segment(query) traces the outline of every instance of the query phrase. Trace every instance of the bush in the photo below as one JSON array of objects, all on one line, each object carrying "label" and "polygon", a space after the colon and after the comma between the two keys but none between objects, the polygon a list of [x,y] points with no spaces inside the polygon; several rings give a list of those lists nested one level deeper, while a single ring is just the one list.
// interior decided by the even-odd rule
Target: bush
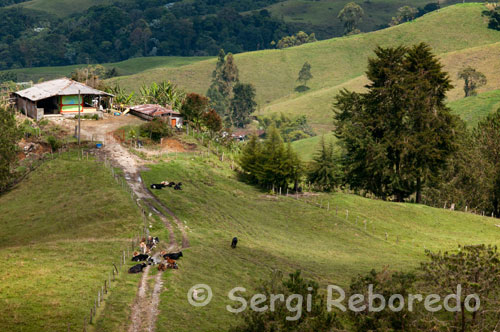
[{"label": "bush", "polygon": [[53,136],[49,136],[47,139],[48,144],[50,145],[53,152],[54,152],[61,148],[62,146],[62,145],[61,141],[57,139],[57,138]]},{"label": "bush", "polygon": [[140,126],[140,135],[143,137],[148,137],[153,140],[158,141],[165,137],[170,137],[173,135],[173,131],[170,125],[165,121],[159,119],[155,119]]}]

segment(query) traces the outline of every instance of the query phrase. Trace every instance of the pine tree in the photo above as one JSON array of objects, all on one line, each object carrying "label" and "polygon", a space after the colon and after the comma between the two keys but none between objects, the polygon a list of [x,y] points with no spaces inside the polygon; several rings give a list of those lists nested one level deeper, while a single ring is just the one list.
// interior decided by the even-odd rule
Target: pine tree
[{"label": "pine tree", "polygon": [[268,130],[266,140],[261,144],[256,136],[252,136],[250,140],[243,149],[239,159],[239,163],[244,173],[245,178],[251,182],[268,189],[272,188],[285,190],[292,183],[296,189],[303,170],[302,163],[289,143],[286,148],[277,128],[272,127]]},{"label": "pine tree", "polygon": [[329,192],[335,188],[335,186],[339,184],[341,177],[340,171],[335,159],[333,143],[326,144],[323,136],[320,142],[320,148],[317,152],[314,158],[308,174],[308,180],[315,185],[321,190]]},{"label": "pine tree", "polygon": [[376,58],[369,60],[367,75],[371,82],[366,93],[342,92],[336,97],[336,134],[343,148],[343,161],[348,181],[351,187],[365,189],[382,198],[394,196],[400,201],[416,192],[417,203],[421,198],[422,187],[443,169],[449,156],[456,148],[455,142],[457,119],[444,104],[446,92],[452,88],[448,75],[442,71],[442,66],[426,44],[420,44],[412,47],[380,48],[375,49]]},{"label": "pine tree", "polygon": [[237,83],[234,87],[234,94],[230,104],[230,120],[231,124],[237,127],[243,127],[250,122],[250,115],[254,112],[256,108],[255,95],[255,89],[252,84]]}]

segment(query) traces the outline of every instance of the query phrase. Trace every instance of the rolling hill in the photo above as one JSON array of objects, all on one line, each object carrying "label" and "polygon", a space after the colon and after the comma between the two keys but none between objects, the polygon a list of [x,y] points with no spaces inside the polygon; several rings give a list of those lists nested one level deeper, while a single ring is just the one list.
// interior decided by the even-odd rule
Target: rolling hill
[{"label": "rolling hill", "polygon": [[[119,75],[131,75],[156,68],[171,68],[181,66],[212,58],[210,57],[187,57],[165,56],[160,56],[156,57],[146,57],[134,58],[120,62],[110,63],[103,63],[102,65],[108,69],[115,68]],[[31,81],[36,82],[40,80],[48,80],[62,77],[63,76],[69,77],[73,71],[79,68],[86,67],[86,65],[80,64],[80,65],[45,67],[24,68],[0,71],[0,73],[13,72],[17,77],[17,81]]]},{"label": "rolling hill", "polygon": [[[498,79],[500,44],[500,32],[487,28],[487,19],[481,15],[485,6],[476,3],[450,6],[423,16],[414,21],[378,31],[352,36],[332,39],[281,50],[269,50],[237,54],[235,58],[239,69],[241,81],[255,84],[259,109],[257,114],[266,114],[276,112],[283,112],[291,115],[306,114],[313,127],[320,133],[331,129],[331,102],[336,93],[343,88],[361,90],[366,82],[363,75],[366,68],[367,61],[376,46],[385,46],[423,42],[428,43],[441,58],[456,88],[449,95],[450,101],[460,99],[462,83],[458,81],[456,73],[464,65],[472,64],[487,75],[488,85],[479,90],[482,92],[498,88]],[[176,68],[157,68],[129,76],[115,78],[109,81],[118,83],[129,90],[137,90],[142,83],[170,79],[186,90],[205,93],[210,83],[211,73],[215,65],[215,60],[207,60]],[[294,92],[297,74],[305,60],[311,64],[313,79],[309,82],[310,90],[304,93]]]},{"label": "rolling hill", "polygon": [[[186,224],[192,248],[185,250],[178,271],[167,278],[169,292],[162,293],[157,331],[224,331],[239,318],[227,312],[225,306],[232,303],[227,298],[228,291],[237,286],[245,287],[250,294],[260,285],[258,280],[267,279],[273,269],[281,269],[285,274],[300,269],[306,277],[313,278],[323,287],[327,284],[347,285],[354,275],[367,272],[373,268],[379,270],[386,266],[391,270],[413,270],[425,257],[424,250],[455,250],[458,244],[492,243],[499,244],[500,229],[495,227],[496,219],[481,217],[467,213],[456,212],[419,205],[384,202],[341,193],[300,196],[274,196],[239,181],[227,162],[223,163],[215,157],[203,158],[190,155],[177,155],[175,160],[148,166],[149,170],[141,174],[147,184],[166,178],[184,183],[183,191],[163,190],[154,192],[165,204],[171,204],[174,212]],[[186,300],[186,292],[197,283],[207,284],[212,288],[214,296],[209,306],[200,308],[191,307]],[[235,251],[229,245],[235,235],[240,240]],[[363,221],[367,221],[366,232]]]}]

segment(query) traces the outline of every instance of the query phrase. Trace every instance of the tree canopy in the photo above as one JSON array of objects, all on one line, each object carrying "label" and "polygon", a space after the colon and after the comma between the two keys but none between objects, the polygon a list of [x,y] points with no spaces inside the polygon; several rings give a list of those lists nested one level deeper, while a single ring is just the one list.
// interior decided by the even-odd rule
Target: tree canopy
[{"label": "tree canopy", "polygon": [[361,22],[364,15],[364,11],[359,5],[354,2],[349,2],[351,3],[347,3],[339,13],[337,17],[339,19],[343,22],[344,26],[344,34],[347,35],[359,33],[358,24]]},{"label": "tree canopy", "polygon": [[458,78],[464,80],[464,89],[465,97],[473,96],[477,94],[477,89],[482,86],[483,86],[488,82],[484,74],[469,66],[459,71]]},{"label": "tree canopy", "polygon": [[336,133],[342,148],[342,162],[345,173],[345,180],[352,188],[366,190],[381,198],[386,199],[394,196],[399,202],[416,192],[416,201],[420,202],[423,185],[439,174],[444,168],[449,157],[456,149],[455,139],[458,120],[445,105],[445,95],[452,87],[448,75],[443,71],[438,59],[432,53],[430,47],[422,43],[408,48],[403,46],[386,48],[378,47],[375,51],[376,57],[369,60],[367,76],[371,82],[367,85],[367,92],[359,93],[344,90],[337,96],[334,105]]}]

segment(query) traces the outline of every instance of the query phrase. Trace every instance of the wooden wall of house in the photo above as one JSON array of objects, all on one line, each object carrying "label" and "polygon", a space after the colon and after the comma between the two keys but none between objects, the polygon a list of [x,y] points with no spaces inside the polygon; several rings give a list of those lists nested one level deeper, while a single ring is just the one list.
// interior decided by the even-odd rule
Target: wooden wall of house
[{"label": "wooden wall of house", "polygon": [[17,102],[16,102],[18,110],[22,111],[24,113],[28,116],[38,121],[42,118],[43,118],[43,109],[38,109],[36,104],[37,103],[21,97],[17,97]]}]

